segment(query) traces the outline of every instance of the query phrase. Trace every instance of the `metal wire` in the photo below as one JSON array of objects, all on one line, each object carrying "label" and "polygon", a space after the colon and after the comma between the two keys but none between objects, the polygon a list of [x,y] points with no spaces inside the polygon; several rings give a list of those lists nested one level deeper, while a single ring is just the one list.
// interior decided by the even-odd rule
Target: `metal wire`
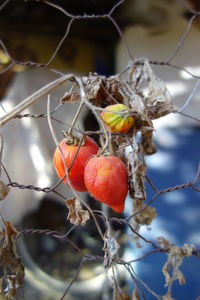
[{"label": "metal wire", "polygon": [[[96,228],[101,241],[103,245],[101,255],[94,255],[90,253],[89,249],[83,249],[77,242],[72,240],[69,236],[73,234],[81,232],[81,225],[70,225],[65,233],[49,229],[20,229],[15,237],[14,241],[17,242],[26,235],[36,235],[52,237],[56,239],[65,241],[71,245],[76,255],[80,255],[80,260],[75,273],[59,300],[63,300],[67,298],[74,283],[78,281],[81,270],[86,262],[91,261],[97,261],[104,265],[106,255],[110,255],[111,259],[111,265],[121,265],[126,270],[135,286],[139,291],[141,299],[145,299],[144,289],[148,290],[156,299],[164,299],[164,296],[158,295],[153,291],[138,277],[133,268],[132,263],[141,261],[152,254],[165,253],[169,256],[173,248],[171,244],[165,247],[160,245],[157,241],[148,239],[140,233],[139,228],[133,221],[135,217],[139,215],[143,212],[162,195],[173,192],[178,190],[192,188],[196,193],[200,192],[198,185],[200,174],[200,163],[194,178],[195,180],[168,187],[158,189],[146,173],[145,178],[154,193],[151,199],[145,201],[143,206],[126,217],[120,215],[116,217],[107,216],[101,211],[93,209],[85,203],[84,209],[88,211],[91,218],[92,228]],[[101,7],[99,8],[100,14],[84,14],[86,13],[75,15],[70,12],[61,5],[45,0],[37,3],[62,14],[68,23],[65,32],[60,39],[55,48],[51,56],[46,63],[38,63],[31,61],[20,61],[15,59],[10,53],[10,48],[6,41],[0,40],[0,47],[9,60],[8,64],[4,65],[0,72],[1,76],[12,70],[17,65],[27,68],[42,68],[47,69],[59,75],[59,79],[49,84],[36,92],[22,102],[9,113],[4,110],[5,114],[0,120],[0,124],[2,127],[7,123],[14,119],[31,118],[37,119],[41,118],[56,121],[63,125],[68,125],[70,129],[80,134],[82,138],[86,135],[97,135],[101,138],[106,136],[108,142],[110,137],[105,128],[95,131],[84,131],[72,124],[66,124],[66,122],[55,117],[55,114],[63,107],[64,102],[58,104],[56,108],[49,113],[43,112],[33,113],[23,113],[24,109],[30,106],[43,95],[49,94],[58,86],[64,82],[69,82],[77,85],[85,105],[88,103],[88,108],[94,108],[93,98],[87,97],[87,88],[83,85],[84,80],[72,74],[67,75],[60,71],[49,67],[55,60],[64,42],[70,38],[70,34],[74,25],[77,21],[81,21],[102,19],[107,21],[115,30],[120,39],[123,43],[131,61],[135,59],[133,53],[135,49],[131,49],[126,40],[118,22],[114,15],[119,8],[126,4],[124,0],[116,1],[108,13],[101,13]],[[194,74],[184,67],[173,63],[173,59],[177,57],[187,39],[193,25],[200,13],[200,12],[187,5],[180,0],[176,0],[177,4],[185,8],[191,15],[187,27],[173,49],[171,49],[171,55],[164,61],[151,60],[149,63],[158,67],[173,69],[184,72],[197,80],[188,98],[183,106],[178,109],[174,109],[173,113],[185,117],[200,124],[200,119],[190,115],[182,111],[190,106],[199,83],[200,75]],[[119,241],[115,238],[116,233],[113,229],[116,224],[124,226],[129,229],[131,235],[149,245],[151,249],[145,253],[127,261],[117,253],[113,255],[114,248]],[[65,201],[67,197],[56,190],[65,180],[67,175],[50,187],[40,187],[30,184],[26,185],[12,180],[11,177],[4,164],[4,157],[2,157],[1,165],[6,175],[8,181],[6,186],[13,189],[17,188],[23,190],[31,190],[44,193],[54,193]],[[132,144],[131,133],[111,133],[115,140],[115,147],[117,147],[117,140],[134,148]],[[102,84],[102,92],[109,98],[118,104],[118,99]],[[197,244],[190,253],[200,260],[200,248]],[[3,228],[1,233],[2,241],[0,245],[2,250],[8,239]],[[69,173],[80,150],[81,143],[79,143],[76,153],[68,169]],[[0,6],[0,12],[4,11],[12,1],[6,0]],[[118,80],[130,70],[130,64],[128,67],[124,66],[124,70],[118,75]],[[93,112],[98,117],[102,108],[97,105]],[[113,274],[113,283],[118,287],[118,280],[114,271]],[[21,298],[26,299],[26,293],[20,285]],[[144,65],[144,61],[138,60],[135,65]],[[100,226],[102,220],[106,228],[105,230]],[[119,299],[120,289],[117,289],[118,296],[114,299]],[[130,236],[126,235],[126,241],[130,241]],[[102,82],[105,84],[105,78],[101,77]],[[1,214],[4,215],[3,208]],[[13,232],[9,233],[12,237]],[[121,237],[119,232],[119,240]]]}]

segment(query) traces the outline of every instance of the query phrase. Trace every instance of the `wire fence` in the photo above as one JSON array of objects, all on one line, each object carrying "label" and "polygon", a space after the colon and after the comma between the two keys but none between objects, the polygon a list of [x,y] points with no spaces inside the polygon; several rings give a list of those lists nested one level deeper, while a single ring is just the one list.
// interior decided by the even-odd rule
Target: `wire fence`
[{"label": "wire fence", "polygon": [[[1,272],[0,299],[31,299],[31,291],[37,290],[39,285],[46,284],[46,289],[41,299],[78,299],[88,297],[89,290],[92,291],[92,299],[133,299],[146,299],[145,291],[149,292],[155,299],[173,299],[172,287],[176,279],[181,285],[186,281],[180,267],[185,257],[200,257],[200,245],[184,244],[181,248],[164,237],[158,237],[154,240],[147,239],[140,231],[142,226],[150,225],[157,218],[156,203],[161,195],[184,189],[192,189],[195,193],[199,192],[200,165],[196,165],[196,173],[194,178],[180,184],[162,188],[158,188],[147,174],[148,167],[146,156],[155,154],[157,150],[153,140],[154,132],[153,120],[170,115],[178,115],[182,118],[186,118],[199,125],[200,119],[184,112],[191,104],[199,85],[199,76],[191,72],[187,67],[174,64],[173,60],[178,56],[194,25],[199,19],[200,12],[187,3],[176,0],[175,5],[182,7],[189,17],[187,26],[168,58],[164,61],[152,61],[145,58],[136,58],[126,40],[117,17],[117,12],[126,5],[126,1],[114,1],[108,11],[104,13],[103,5],[94,1],[95,13],[85,13],[82,6],[80,14],[72,13],[63,4],[44,0],[37,2],[37,9],[49,10],[54,14],[59,14],[67,23],[65,32],[61,37],[47,62],[38,62],[30,60],[19,61],[11,51],[6,38],[0,39],[0,71],[2,83],[9,87],[16,69],[46,69],[57,77],[24,99],[7,111],[2,100],[1,107],[4,112],[0,120],[1,132],[0,146],[1,166],[0,198],[5,204],[11,190],[26,190],[56,196],[65,206],[64,213],[68,217],[61,219],[62,231],[52,228],[28,228],[17,229],[6,217],[2,205],[1,212],[2,225],[1,236]],[[59,138],[54,124],[59,124],[68,136],[79,138],[76,152],[69,168],[65,167],[65,174],[61,179],[50,186],[39,187],[31,182],[26,185],[26,174],[24,174],[24,183],[13,179],[12,170],[7,170],[7,160],[4,148],[9,132],[3,129],[12,122],[15,131],[15,123],[22,119],[46,120],[51,138],[58,147]],[[130,60],[121,73],[108,76],[92,73],[82,76],[73,73],[67,74],[58,68],[51,67],[63,45],[69,39],[75,25],[92,19],[95,32],[95,22],[102,19],[107,20],[109,28],[114,29],[127,52]],[[82,145],[82,141],[87,137],[95,137],[100,147],[99,156],[113,155],[121,158],[125,162],[128,174],[128,201],[132,204],[128,214],[116,213],[88,198],[75,190],[69,179],[69,175]],[[49,277],[36,273],[32,276],[30,270],[34,273],[36,265],[32,263],[28,254],[28,263],[23,247],[27,237],[31,246],[29,250],[40,268],[40,257],[44,256],[40,248],[35,248],[31,242],[42,244],[42,240],[36,240],[34,237],[52,237],[54,242],[61,241],[62,252],[67,252],[69,269],[73,269],[70,275],[65,273],[60,281],[56,282],[55,295],[53,285],[56,281],[50,281]],[[175,108],[164,81],[154,73],[153,66],[182,71],[196,81],[185,102],[181,107]],[[152,290],[135,271],[134,263],[139,262],[155,253],[166,253],[166,263],[160,266],[165,278],[166,292],[163,296]],[[126,132],[110,132],[101,117],[101,112],[108,112],[107,106],[122,102],[129,107],[128,114],[135,118],[134,128]],[[80,111],[85,106],[94,116],[99,128],[94,130],[93,123],[87,131],[78,126],[76,121],[81,120]],[[140,241],[150,246],[148,251],[130,259],[124,258],[124,250],[129,242],[136,246]],[[88,291],[81,283],[81,272],[86,265],[91,278],[97,277],[100,285],[97,296],[98,283],[94,282]],[[76,106],[74,118],[70,124],[57,116],[69,103]],[[5,16],[11,6],[16,8],[19,2],[7,0],[0,4],[0,18]],[[26,111],[40,101],[42,97],[47,99],[46,113],[40,110],[34,113]],[[53,101],[52,93],[64,85],[65,91],[56,104]],[[123,289],[123,279],[128,277],[132,288]],[[53,267],[62,269],[67,267],[64,262]],[[89,246],[85,240],[95,240],[95,245]],[[94,269],[96,265],[100,266],[100,273],[96,274]],[[149,197],[146,186],[152,190],[153,196]],[[48,274],[49,256],[46,261],[45,269]],[[27,293],[26,280],[32,281]],[[82,242],[75,237],[80,234],[84,236]],[[127,115],[127,111],[121,111],[122,117]],[[21,2],[22,7],[29,4],[25,2]],[[100,275],[104,277],[104,281],[100,281]],[[68,185],[62,182],[68,179]],[[3,90],[2,99],[6,94]]]}]

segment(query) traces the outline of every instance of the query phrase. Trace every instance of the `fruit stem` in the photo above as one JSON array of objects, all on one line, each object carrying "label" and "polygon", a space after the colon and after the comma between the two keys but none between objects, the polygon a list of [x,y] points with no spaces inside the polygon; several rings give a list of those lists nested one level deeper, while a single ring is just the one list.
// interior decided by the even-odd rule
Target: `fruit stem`
[{"label": "fruit stem", "polygon": [[115,148],[114,144],[112,140],[110,140],[109,143],[109,151],[111,155],[115,155]]},{"label": "fruit stem", "polygon": [[73,127],[75,124],[77,120],[82,108],[84,103],[83,100],[80,102],[80,104],[77,110],[73,120],[67,133],[68,136],[69,134],[69,137],[72,133]]}]

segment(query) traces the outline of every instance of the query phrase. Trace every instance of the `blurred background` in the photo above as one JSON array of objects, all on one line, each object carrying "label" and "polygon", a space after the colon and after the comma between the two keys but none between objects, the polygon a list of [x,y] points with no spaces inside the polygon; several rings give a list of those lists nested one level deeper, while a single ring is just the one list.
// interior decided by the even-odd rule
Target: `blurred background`
[{"label": "blurred background", "polygon": [[[158,149],[157,153],[146,158],[149,177],[158,189],[161,189],[192,181],[196,174],[199,161],[200,138],[199,121],[199,101],[200,90],[198,83],[200,72],[200,28],[199,17],[192,19],[193,15],[190,9],[200,10],[199,1],[153,0],[126,0],[116,7],[112,15],[112,21],[107,17],[76,18],[70,26],[71,15],[107,15],[119,1],[113,0],[75,0],[71,1],[51,1],[67,12],[68,16],[59,9],[38,1],[2,1],[0,5],[0,38],[2,42],[0,46],[0,95],[1,99],[0,118],[29,95],[61,75],[70,73],[85,76],[92,72],[107,76],[124,71],[131,59],[130,52],[134,58],[146,57],[153,62],[164,62],[169,64],[152,64],[155,74],[166,83],[175,107],[181,110],[181,114],[173,113],[154,122],[155,128],[154,138]],[[52,186],[58,180],[52,165],[52,158],[55,147],[46,118],[23,118],[8,122],[1,130],[4,140],[3,161],[12,181],[25,185],[31,185],[43,188]],[[66,280],[72,279],[78,266],[78,260],[71,245],[66,248],[66,243],[45,235],[31,235],[22,239],[20,249],[26,268],[26,285],[24,291],[26,299],[57,299],[66,288]],[[146,238],[154,240],[159,236],[163,236],[179,246],[185,243],[200,245],[200,213],[199,206],[200,194],[189,188],[160,195],[154,204],[159,214],[150,226],[143,226],[140,231]],[[1,214],[16,225],[18,229],[31,228],[53,229],[65,233],[67,212],[62,199],[54,194],[47,194],[29,189],[11,188],[11,192],[5,201],[1,202]],[[102,285],[107,284],[104,269],[100,264],[90,262],[82,269],[78,282],[73,285],[67,299],[76,300],[81,298],[107,300],[102,291]],[[149,256],[133,265],[134,270],[157,294],[166,293],[164,277],[161,270],[166,260],[166,254],[158,253]],[[181,268],[186,278],[186,284],[182,286],[175,283],[173,287],[173,298],[183,300],[192,300],[200,296],[199,273],[200,264],[196,256],[185,260]],[[87,248],[93,254],[101,253],[102,241],[97,239],[97,232],[89,222],[86,227],[77,230],[70,238],[83,249]],[[79,103],[67,103],[55,113],[57,119],[70,125]],[[137,249],[131,239],[122,250],[122,256],[127,260],[139,257],[150,249],[145,243],[142,248]],[[99,129],[94,117],[85,107],[77,124],[84,130]],[[23,113],[37,114],[46,113],[47,98],[43,98]],[[51,93],[51,110],[53,111],[68,87],[64,85]],[[128,275],[121,270],[124,288],[131,294],[134,287]],[[59,139],[62,139],[62,130],[66,130],[68,126],[55,122],[54,128]],[[146,183],[147,201],[153,196],[152,188]],[[65,185],[61,185],[57,190],[70,196],[70,192]],[[131,203],[127,198],[125,212],[127,216]],[[147,300],[156,299],[145,290]],[[127,227],[119,227],[124,234],[129,234]],[[7,180],[5,174],[2,180]],[[189,104],[184,108],[185,103]]]}]

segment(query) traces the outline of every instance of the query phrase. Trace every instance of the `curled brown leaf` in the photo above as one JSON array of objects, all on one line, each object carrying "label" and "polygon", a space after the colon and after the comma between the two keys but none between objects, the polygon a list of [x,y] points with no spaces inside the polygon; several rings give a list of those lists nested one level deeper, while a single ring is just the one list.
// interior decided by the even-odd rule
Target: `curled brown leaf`
[{"label": "curled brown leaf", "polygon": [[85,210],[82,209],[80,202],[77,198],[71,198],[73,199],[68,199],[65,201],[68,209],[69,211],[67,218],[72,223],[76,225],[84,225],[90,218],[89,212]]},{"label": "curled brown leaf", "polygon": [[183,261],[184,257],[188,257],[193,255],[193,253],[195,250],[195,245],[185,244],[181,247],[179,247],[171,243],[163,237],[156,238],[159,245],[168,249],[168,255],[166,263],[164,265],[162,270],[165,277],[166,284],[169,288],[168,287],[168,291],[170,291],[172,285],[175,280],[179,280],[179,284],[185,284],[185,278],[183,274],[179,268],[181,265]]},{"label": "curled brown leaf", "polygon": [[154,207],[148,206],[146,208],[139,213],[134,217],[134,222],[137,224],[146,225],[150,225],[153,220],[157,215],[156,209]]},{"label": "curled brown leaf", "polygon": [[10,190],[10,188],[2,181],[0,181],[0,201],[5,199],[8,194]]},{"label": "curled brown leaf", "polygon": [[71,92],[73,93],[67,92],[63,97],[59,99],[59,102],[75,102],[80,100],[80,93]]}]

